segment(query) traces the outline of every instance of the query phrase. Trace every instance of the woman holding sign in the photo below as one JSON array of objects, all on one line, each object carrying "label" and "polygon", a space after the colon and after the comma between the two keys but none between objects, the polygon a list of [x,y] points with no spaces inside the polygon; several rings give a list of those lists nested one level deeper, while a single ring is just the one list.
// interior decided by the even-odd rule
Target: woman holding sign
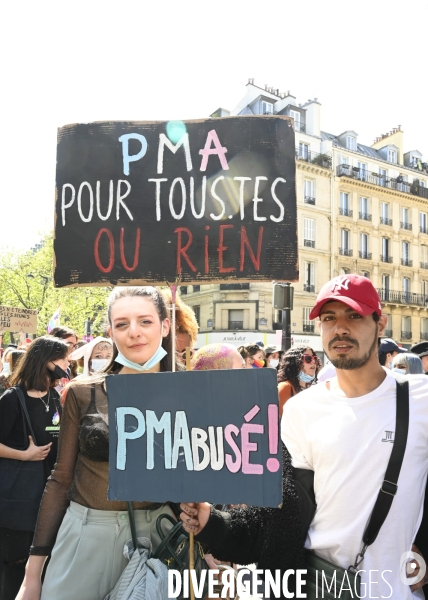
[{"label": "woman holding sign", "polygon": [[[18,596],[19,600],[56,600],[101,600],[112,590],[128,562],[123,553],[124,544],[131,538],[126,502],[111,501],[107,500],[109,445],[108,404],[104,378],[109,374],[141,374],[172,370],[170,323],[164,300],[156,287],[123,287],[114,289],[108,300],[109,334],[114,343],[113,355],[108,365],[100,372],[86,379],[80,378],[69,385],[65,399],[57,463],[45,490],[24,581]],[[160,541],[156,528],[156,520],[160,513],[173,513],[168,505],[140,502],[134,502],[137,536],[149,537],[155,550]],[[52,554],[42,588],[41,575],[46,557]]]}]

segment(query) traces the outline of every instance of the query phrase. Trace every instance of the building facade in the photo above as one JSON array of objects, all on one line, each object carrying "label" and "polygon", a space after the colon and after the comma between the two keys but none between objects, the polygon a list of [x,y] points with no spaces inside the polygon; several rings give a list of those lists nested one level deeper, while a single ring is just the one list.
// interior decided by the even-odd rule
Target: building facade
[{"label": "building facade", "polygon": [[[316,324],[309,320],[309,312],[322,285],[336,275],[352,272],[368,276],[379,291],[384,313],[388,315],[388,335],[406,347],[428,337],[428,165],[418,150],[404,152],[403,133],[399,127],[377,138],[371,146],[360,143],[357,132],[349,130],[337,135],[321,130],[321,105],[316,98],[300,105],[294,96],[269,87],[259,88],[250,78],[245,96],[233,110],[218,109],[211,117],[259,114],[286,115],[294,118],[296,137],[296,177],[300,279],[294,283],[294,308],[292,314],[292,335],[294,343],[309,343],[317,352],[321,350]],[[281,314],[272,309],[273,284],[256,282],[192,286],[181,286],[182,298],[195,309],[200,326],[199,345],[216,341],[229,341],[238,345],[260,339],[266,344],[280,340],[277,331],[281,329]]]}]

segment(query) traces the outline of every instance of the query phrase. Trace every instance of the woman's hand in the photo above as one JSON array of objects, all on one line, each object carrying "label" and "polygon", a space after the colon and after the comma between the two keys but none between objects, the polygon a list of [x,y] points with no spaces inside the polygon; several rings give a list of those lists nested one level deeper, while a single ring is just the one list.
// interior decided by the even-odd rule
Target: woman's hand
[{"label": "woman's hand", "polygon": [[30,461],[40,461],[45,459],[49,453],[51,448],[52,442],[44,446],[37,446],[35,445],[31,436],[29,436],[29,447],[23,453],[23,460]]},{"label": "woman's hand", "polygon": [[15,599],[16,600],[40,600],[42,584],[40,578],[28,581],[26,576]]},{"label": "woman's hand", "polygon": [[211,510],[211,504],[203,502],[205,503],[181,503],[180,507],[183,512],[179,515],[183,523],[184,529],[190,533],[191,532],[198,534],[200,533],[207,523],[209,519]]}]

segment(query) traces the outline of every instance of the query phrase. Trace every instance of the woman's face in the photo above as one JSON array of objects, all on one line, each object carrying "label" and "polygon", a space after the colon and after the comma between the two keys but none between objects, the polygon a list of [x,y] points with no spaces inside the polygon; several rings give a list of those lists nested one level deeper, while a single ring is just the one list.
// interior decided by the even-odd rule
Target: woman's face
[{"label": "woman's face", "polygon": [[261,350],[254,355],[245,359],[245,368],[252,368],[253,363],[254,365],[254,360],[264,360],[264,352]]},{"label": "woman's face", "polygon": [[278,360],[279,360],[279,352],[272,352],[274,353],[270,354],[268,358],[266,359],[268,364],[270,363],[271,359]]},{"label": "woman's face", "polygon": [[49,370],[54,371],[55,367],[55,365],[57,365],[64,371],[66,371],[69,366],[69,361],[67,355],[66,357],[58,359],[56,359],[53,361],[48,362],[48,366],[47,364]]},{"label": "woman's face", "polygon": [[156,353],[161,341],[161,336],[166,338],[170,329],[170,322],[167,318],[161,323],[156,309],[152,301],[143,297],[134,296],[120,298],[112,305],[110,314],[111,322],[109,333],[121,353],[129,360],[139,364],[144,364]]},{"label": "woman's face", "polygon": [[110,343],[102,341],[95,345],[92,351],[91,357],[90,358],[91,360],[96,359],[109,359],[112,357],[113,351],[112,345]]},{"label": "woman's face", "polygon": [[[314,354],[311,349],[307,348],[306,348],[302,357],[302,363],[301,370],[308,375],[312,376],[315,375],[316,370],[317,366],[316,357],[314,357]],[[313,357],[310,363],[306,362],[309,359],[305,359],[305,356],[308,356]]]}]

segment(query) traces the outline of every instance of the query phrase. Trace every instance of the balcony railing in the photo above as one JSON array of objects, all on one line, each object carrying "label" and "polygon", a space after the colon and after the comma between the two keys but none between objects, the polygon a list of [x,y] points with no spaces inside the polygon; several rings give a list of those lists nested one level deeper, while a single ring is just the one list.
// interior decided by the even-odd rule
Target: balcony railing
[{"label": "balcony railing", "polygon": [[359,251],[359,258],[362,259],[371,260],[372,258],[372,253],[361,251]]},{"label": "balcony railing", "polygon": [[382,217],[381,215],[380,220],[380,224],[391,226],[392,226],[392,219],[391,219],[387,217]]},{"label": "balcony railing", "polygon": [[353,254],[353,250],[348,248],[339,248],[339,254],[345,256],[352,256]]},{"label": "balcony railing", "polygon": [[418,182],[415,181],[411,183],[404,181],[397,181],[397,178],[393,178],[365,170],[345,164],[337,165],[336,173],[338,177],[344,176],[364,181],[371,184],[414,195],[428,199],[428,188],[420,186]]},{"label": "balcony railing", "polygon": [[401,221],[400,224],[400,228],[403,229],[408,230],[412,230],[412,224],[408,222],[405,222]]},{"label": "balcony railing", "polygon": [[372,215],[367,213],[359,212],[359,219],[361,220],[372,221]]},{"label": "balcony railing", "polygon": [[242,330],[243,328],[243,321],[229,321],[228,324],[228,329],[231,330]]},{"label": "balcony railing", "polygon": [[401,334],[401,339],[409,340],[412,339],[412,332],[410,331],[402,331]]},{"label": "balcony railing", "polygon": [[388,338],[392,338],[393,336],[393,330],[391,329],[386,329],[384,332],[384,336]]},{"label": "balcony railing", "polygon": [[422,233],[427,234],[428,232],[428,227],[426,226],[424,226],[420,225],[420,233]]},{"label": "balcony railing", "polygon": [[303,148],[296,147],[296,158],[303,161],[323,167],[323,168],[332,169],[332,158],[330,153],[319,153],[312,151],[307,150]]},{"label": "balcony railing", "polygon": [[420,264],[420,268],[424,269],[428,269],[428,263],[422,262]]},{"label": "balcony railing", "polygon": [[303,332],[312,333],[314,332],[314,324],[312,323],[304,323],[303,326]]},{"label": "balcony railing", "polygon": [[381,255],[380,260],[381,262],[388,263],[392,263],[393,261],[393,257],[391,256],[385,255]]},{"label": "balcony railing", "polygon": [[232,284],[220,284],[220,290],[249,290],[250,288],[250,284],[248,283],[234,283]]},{"label": "balcony railing", "polygon": [[304,284],[304,290],[305,292],[314,293],[315,291],[315,285]]},{"label": "balcony railing", "polygon": [[315,248],[315,240],[312,240],[304,239],[304,246],[307,247]]},{"label": "balcony railing", "polygon": [[413,263],[413,261],[409,259],[406,258],[402,258],[401,261],[401,265],[404,266],[412,267]]},{"label": "balcony railing", "polygon": [[315,205],[316,201],[317,200],[313,197],[305,196],[304,198],[304,202],[308,204]]},{"label": "balcony railing", "polygon": [[398,291],[381,288],[376,290],[377,291],[382,302],[385,302],[394,304],[413,305],[428,308],[428,295],[420,294],[404,291]]},{"label": "balcony railing", "polygon": [[420,335],[421,340],[428,340],[428,332],[421,332]]},{"label": "balcony railing", "polygon": [[353,212],[351,209],[347,208],[340,207],[339,210],[339,214],[343,216],[353,217]]}]

